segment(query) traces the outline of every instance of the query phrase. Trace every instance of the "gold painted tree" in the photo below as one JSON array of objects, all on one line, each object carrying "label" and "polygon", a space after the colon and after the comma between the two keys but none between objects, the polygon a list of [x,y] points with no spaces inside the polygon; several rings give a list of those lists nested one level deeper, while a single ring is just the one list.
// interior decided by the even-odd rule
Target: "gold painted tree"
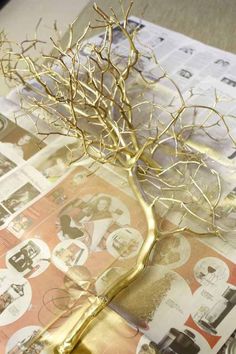
[{"label": "gold painted tree", "polygon": [[[36,38],[17,44],[9,42],[3,33],[0,34],[1,74],[11,84],[18,85],[18,98],[22,108],[28,113],[33,113],[50,125],[50,133],[38,132],[44,137],[49,134],[58,134],[75,137],[81,142],[81,158],[88,157],[100,164],[110,164],[126,173],[128,181],[146,216],[148,231],[135,265],[112,286],[105,290],[96,303],[90,306],[79,320],[77,325],[63,344],[54,350],[58,353],[70,353],[80,337],[88,326],[116,295],[138,277],[147,264],[151,253],[158,240],[158,235],[162,237],[185,230],[197,235],[215,235],[223,237],[228,231],[220,222],[219,205],[222,193],[222,183],[219,171],[215,169],[197,141],[199,135],[210,148],[213,143],[222,142],[222,129],[224,133],[225,144],[236,145],[227,122],[235,117],[224,116],[217,107],[225,99],[215,93],[211,107],[194,101],[202,95],[193,89],[183,95],[171,76],[162,68],[152,50],[145,45],[139,36],[141,24],[129,20],[132,3],[127,10],[123,9],[124,16],[121,22],[112,9],[109,15],[95,5],[93,6],[99,18],[97,26],[88,25],[80,39],[74,39],[73,26],[69,29],[69,40],[64,48],[58,40],[53,40],[53,53],[34,56],[34,49],[44,44]],[[174,227],[165,231],[164,224],[173,212],[180,214]],[[127,45],[125,53],[116,43],[120,39]],[[102,36],[87,40],[99,29],[104,32]],[[147,61],[152,67],[151,71],[145,71]],[[194,227],[195,223],[200,229]]]}]

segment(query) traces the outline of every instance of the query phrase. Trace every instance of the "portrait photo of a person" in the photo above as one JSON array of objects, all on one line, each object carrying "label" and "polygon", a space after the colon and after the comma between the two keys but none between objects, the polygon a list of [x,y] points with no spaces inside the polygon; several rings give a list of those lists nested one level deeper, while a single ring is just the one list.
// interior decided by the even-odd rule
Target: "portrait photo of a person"
[{"label": "portrait photo of a person", "polygon": [[83,237],[84,236],[84,232],[80,229],[82,228],[77,227],[72,218],[68,215],[61,215],[59,219],[60,220],[60,224],[61,232],[64,238],[74,239]]},{"label": "portrait photo of a person", "polygon": [[7,157],[0,153],[0,177],[1,177],[10,171],[17,166],[16,165],[16,164],[9,159]]},{"label": "portrait photo of a person", "polygon": [[80,157],[79,152],[79,145],[76,143],[72,144],[70,144],[62,147],[53,152],[51,155],[39,163],[36,162],[35,166],[37,170],[38,170],[49,180],[53,182],[65,174],[72,166],[73,162],[77,160]]},{"label": "portrait photo of a person", "polygon": [[29,202],[41,193],[30,183],[26,183],[26,184],[13,193],[10,197],[1,203],[12,213],[14,213],[23,207]]},{"label": "portrait photo of a person", "polygon": [[102,239],[104,234],[113,221],[112,216],[112,212],[110,211],[111,203],[112,201],[110,197],[102,196],[93,201],[87,202],[77,199],[67,205],[61,212],[58,218],[58,225],[59,229],[58,234],[59,239],[81,239],[92,249],[96,249]]},{"label": "portrait photo of a person", "polygon": [[3,147],[5,149],[10,153],[12,153],[15,155],[17,155],[23,159],[26,159],[25,150],[27,146],[31,143],[32,138],[30,135],[26,134],[22,136],[15,142],[2,142],[0,143]]},{"label": "portrait photo of a person", "polygon": [[112,212],[110,211],[111,203],[112,201],[110,197],[104,196],[102,196],[98,198],[90,205],[86,205],[84,209],[84,217],[90,220],[96,220],[103,219],[112,218]]},{"label": "portrait photo of a person", "polygon": [[27,160],[33,156],[37,152],[45,146],[45,143],[31,133],[7,119],[7,118],[0,114],[0,147],[1,153],[9,157],[9,159],[11,155],[15,157],[19,157],[22,159]]},{"label": "portrait photo of a person", "polygon": [[98,194],[84,199],[77,198],[73,200],[64,207],[59,214],[57,223],[59,230],[57,234],[60,239],[82,239],[91,250],[98,251],[106,248],[106,239],[109,228],[113,227],[117,228],[124,224],[128,224],[130,219],[129,214],[122,202],[115,198],[113,198],[109,195],[102,194]]},{"label": "portrait photo of a person", "polygon": [[64,158],[59,156],[57,158],[56,156],[52,162],[51,166],[47,167],[43,172],[44,176],[47,178],[56,178],[54,179],[61,177],[70,166],[69,165],[66,160],[62,159]]},{"label": "portrait photo of a person", "polygon": [[66,214],[70,214],[77,225],[81,223],[106,219],[116,219],[118,215],[124,214],[122,210],[118,208],[113,211],[112,204],[112,197],[105,195],[100,195],[91,198],[87,201],[80,199],[76,199],[69,204],[64,208],[62,212]]}]

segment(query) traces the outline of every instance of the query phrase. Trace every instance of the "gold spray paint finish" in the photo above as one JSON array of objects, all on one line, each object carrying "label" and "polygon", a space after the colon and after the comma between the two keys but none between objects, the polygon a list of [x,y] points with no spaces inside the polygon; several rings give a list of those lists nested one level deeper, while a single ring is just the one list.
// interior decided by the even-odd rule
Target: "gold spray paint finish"
[{"label": "gold spray paint finish", "polygon": [[[58,336],[52,343],[55,347],[54,354],[70,354],[87,329],[112,300],[142,274],[149,260],[150,255],[159,238],[186,230],[196,235],[211,235],[223,237],[228,230],[219,223],[222,186],[220,174],[208,163],[201,145],[191,140],[200,133],[205,135],[209,150],[212,142],[222,137],[210,134],[213,128],[221,126],[226,130],[227,143],[236,146],[225,117],[216,106],[223,100],[216,92],[212,106],[196,104],[191,100],[197,95],[191,89],[187,98],[183,96],[177,85],[159,63],[153,52],[139,38],[140,22],[133,26],[129,19],[132,3],[126,10],[122,7],[123,18],[121,22],[113,11],[109,15],[94,4],[94,8],[99,18],[95,25],[88,25],[80,39],[74,39],[73,25],[70,26],[68,42],[64,48],[58,39],[52,39],[54,52],[36,59],[31,53],[33,47],[43,45],[37,38],[25,41],[19,45],[9,42],[3,33],[0,34],[1,65],[0,74],[8,81],[25,87],[20,92],[22,107],[27,113],[36,113],[50,125],[50,133],[37,132],[44,137],[55,134],[75,137],[81,142],[81,154],[75,161],[71,158],[71,164],[83,163],[83,158],[90,158],[97,163],[113,165],[127,175],[127,180],[145,215],[147,224],[147,234],[134,266],[119,278],[116,283],[73,316],[60,331],[67,334],[62,344]],[[170,211],[182,211],[182,217],[174,229],[166,231],[163,225]],[[113,44],[117,34],[128,43],[128,53],[122,55]],[[145,72],[145,61],[147,57],[159,70],[158,76]],[[188,220],[194,220],[202,226],[202,232],[188,228]],[[104,31],[98,42],[92,40],[84,41],[88,36],[92,36],[96,30]],[[171,92],[161,86],[162,81],[167,81],[173,87]],[[45,334],[45,328],[36,339]],[[208,185],[202,181],[207,177]],[[202,115],[205,119],[199,120]]]}]

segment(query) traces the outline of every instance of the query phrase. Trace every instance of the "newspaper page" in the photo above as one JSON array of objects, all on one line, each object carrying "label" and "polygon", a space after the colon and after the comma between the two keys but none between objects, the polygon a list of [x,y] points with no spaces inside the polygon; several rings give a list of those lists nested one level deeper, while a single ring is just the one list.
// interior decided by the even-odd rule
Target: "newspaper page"
[{"label": "newspaper page", "polygon": [[[108,170],[98,169],[91,174],[91,166],[73,167],[71,153],[76,153],[78,147],[73,139],[60,137],[47,140],[39,139],[35,127],[36,117],[15,122],[15,112],[19,109],[18,88],[1,100],[0,132],[1,136],[0,151],[1,166],[0,175],[1,180],[0,191],[1,253],[2,271],[0,297],[4,298],[8,290],[18,287],[17,298],[13,296],[14,301],[6,306],[4,302],[0,311],[1,339],[1,350],[12,354],[20,341],[25,342],[38,327],[46,325],[41,320],[41,305],[56,292],[66,288],[66,280],[73,279],[81,268],[88,276],[90,286],[88,290],[91,296],[101,293],[105,286],[114,281],[134,262],[145,236],[145,221],[141,210],[127,188],[125,180]],[[145,335],[135,338],[135,345],[120,352],[140,354],[147,353],[211,354],[224,353],[234,339],[234,334],[228,339],[235,330],[236,302],[236,256],[234,235],[229,233],[226,240],[211,237],[197,238],[187,234],[161,240],[152,261],[142,279],[132,285],[128,293],[118,298],[111,306],[131,324],[127,333],[135,326]],[[129,20],[129,27],[138,29],[137,44],[151,49],[150,54],[144,57],[139,69],[152,77],[160,75],[151,60],[151,50],[155,53],[160,63],[169,73],[184,93],[193,88],[203,93],[208,103],[216,89],[229,100],[236,97],[236,56],[218,49],[207,46],[188,37],[132,16]],[[235,207],[236,194],[235,167],[235,151],[230,147],[225,152],[218,146],[209,146],[209,158],[225,181],[224,200],[230,200],[231,205]],[[113,42],[114,51],[118,58],[126,55],[128,45],[121,32],[117,29]],[[226,105],[230,115],[235,114],[235,106]],[[168,220],[174,224],[178,222],[177,213]],[[168,83],[163,83],[163,89],[172,91]],[[232,229],[235,224],[234,218],[227,227]],[[236,127],[232,118],[232,130],[234,135]],[[99,42],[103,35],[99,35],[93,40]],[[195,139],[190,139],[189,144],[194,147]],[[227,108],[222,104],[222,113]],[[196,102],[194,95],[191,102]],[[31,148],[34,141],[35,150]]]},{"label": "newspaper page", "polygon": [[[132,266],[145,236],[145,219],[124,180],[116,174],[93,165],[88,161],[85,167],[74,167],[70,162],[76,160],[79,148],[78,142],[73,139],[59,136],[50,141],[41,142],[30,117],[26,117],[17,125],[15,121],[15,112],[19,113],[19,109],[6,99],[1,100],[1,113],[2,129],[1,133],[2,155],[2,169],[0,191],[1,198],[0,297],[0,348],[3,353],[25,353],[34,349],[36,354],[47,348],[47,344],[37,341],[33,348],[27,349],[27,345],[41,330],[45,328],[59,316],[62,322],[68,317],[81,292],[78,280],[83,272],[86,276],[86,281],[89,285],[82,300],[96,296],[103,283],[109,281],[110,277],[113,281]],[[140,334],[117,315],[120,330],[109,327],[110,334],[118,347],[122,347],[127,353],[135,353],[139,345]],[[117,264],[115,273],[96,281],[115,260]],[[96,347],[102,353],[110,350],[111,344],[97,341]],[[34,150],[28,149],[32,140],[36,142]]]}]

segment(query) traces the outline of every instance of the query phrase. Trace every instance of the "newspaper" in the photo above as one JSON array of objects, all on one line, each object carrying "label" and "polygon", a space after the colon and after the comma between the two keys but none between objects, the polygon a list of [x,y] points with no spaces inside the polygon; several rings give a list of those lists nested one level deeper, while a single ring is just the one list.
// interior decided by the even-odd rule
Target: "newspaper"
[{"label": "newspaper", "polygon": [[[134,264],[146,232],[145,219],[124,178],[113,170],[97,166],[86,160],[83,166],[77,167],[71,162],[76,160],[80,147],[77,141],[69,137],[38,135],[39,130],[46,133],[49,128],[35,116],[26,117],[23,112],[19,114],[19,101],[17,92],[23,88],[18,88],[0,100],[0,224],[1,231],[0,250],[0,347],[2,353],[11,354],[21,353],[27,346],[27,342],[67,307],[72,305],[81,290],[77,283],[82,273],[86,275],[87,296],[94,297]],[[117,352],[138,354],[149,353],[210,354],[223,353],[227,346],[226,341],[235,330],[236,302],[236,243],[233,236],[227,241],[211,237],[198,238],[187,235],[177,235],[174,239],[170,237],[161,240],[143,277],[112,303],[111,307],[127,321],[116,315],[123,323],[119,328],[120,338],[116,337]],[[161,65],[170,73],[184,94],[192,87],[203,93],[207,104],[216,90],[229,99],[236,97],[236,56],[232,54],[205,45],[190,38],[132,16],[129,20],[130,27],[138,28],[137,46],[143,43],[157,55]],[[209,157],[225,182],[224,199],[236,198],[235,163],[236,157],[230,145],[226,152],[215,146],[209,146]],[[118,29],[113,40],[113,49],[117,56],[127,53],[127,43]],[[154,77],[158,74],[150,59],[152,54],[144,59],[140,69]],[[115,348],[103,343],[96,347],[97,353],[111,352]],[[227,106],[227,112],[235,114],[235,106]],[[179,215],[172,215],[170,222],[175,223]],[[41,353],[44,348],[39,346],[34,353]],[[171,87],[163,82],[164,88],[171,91]],[[112,337],[118,330],[114,323]],[[100,42],[102,34],[93,39]],[[194,148],[194,138],[188,143]],[[232,133],[236,129],[232,119]],[[226,108],[222,105],[223,113]]]}]

